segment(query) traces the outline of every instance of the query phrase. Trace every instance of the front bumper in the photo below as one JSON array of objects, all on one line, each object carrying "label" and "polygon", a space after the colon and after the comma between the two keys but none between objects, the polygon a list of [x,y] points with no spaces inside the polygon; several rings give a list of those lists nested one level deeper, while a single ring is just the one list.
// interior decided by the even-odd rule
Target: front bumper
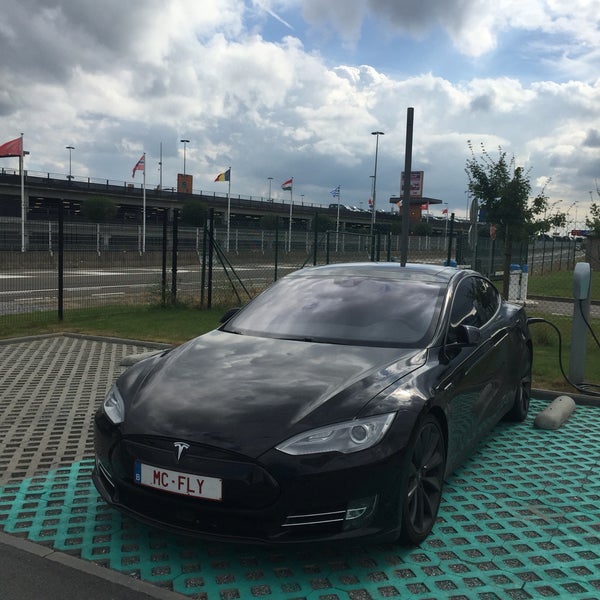
[{"label": "front bumper", "polygon": [[[395,539],[399,533],[400,455],[384,454],[381,447],[350,455],[339,455],[335,457],[292,457],[274,450],[263,457],[260,463],[241,456],[220,456],[218,450],[194,446],[181,464],[174,464],[174,453],[167,450],[172,440],[131,440],[106,435],[96,427],[96,463],[92,476],[94,484],[105,501],[123,513],[147,524],[172,532],[209,539],[271,544],[311,541],[326,541],[363,537],[378,541]],[[223,480],[223,501],[219,502],[169,493],[135,484],[133,476],[135,459],[154,466],[207,476],[220,476],[227,473]]]}]

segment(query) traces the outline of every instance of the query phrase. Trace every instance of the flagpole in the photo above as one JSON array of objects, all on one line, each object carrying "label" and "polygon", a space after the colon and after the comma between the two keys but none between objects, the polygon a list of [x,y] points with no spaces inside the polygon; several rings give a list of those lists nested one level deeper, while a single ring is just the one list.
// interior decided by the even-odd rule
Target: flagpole
[{"label": "flagpole", "polygon": [[145,253],[146,241],[146,159],[146,154],[144,151],[143,156],[144,165],[143,174],[143,196],[142,225],[142,253]]},{"label": "flagpole", "polygon": [[23,142],[24,134],[22,133],[20,134],[21,140],[21,151],[19,157],[20,180],[21,192],[21,230],[22,246],[21,250],[23,254],[26,248],[25,239],[25,220],[26,216],[25,205],[24,180],[24,149]]},{"label": "flagpole", "polygon": [[231,165],[228,169],[229,173],[228,187],[227,206],[227,232],[226,249],[228,253],[230,249],[230,203],[231,181]]},{"label": "flagpole", "polygon": [[340,221],[340,213],[341,191],[341,187],[342,186],[338,185],[338,194],[337,209],[336,230],[336,254],[338,251],[339,227]]},{"label": "flagpole", "polygon": [[160,150],[159,171],[159,186],[158,190],[162,192],[163,182],[163,159],[162,146],[162,142],[160,142]]},{"label": "flagpole", "polygon": [[288,245],[288,253],[291,252],[291,246],[292,224],[292,218],[293,196],[293,177],[292,180],[292,184],[290,188],[290,205],[289,222]]}]

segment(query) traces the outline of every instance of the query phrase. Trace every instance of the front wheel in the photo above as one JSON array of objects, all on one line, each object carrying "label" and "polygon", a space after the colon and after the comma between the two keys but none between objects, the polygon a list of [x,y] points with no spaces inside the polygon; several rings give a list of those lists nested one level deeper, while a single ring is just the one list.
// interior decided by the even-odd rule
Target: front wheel
[{"label": "front wheel", "polygon": [[435,522],[441,501],[445,471],[446,457],[444,435],[438,420],[429,414],[419,426],[407,451],[408,461],[406,465],[406,470],[401,502],[401,528],[400,541],[407,544],[418,545],[429,535]]}]

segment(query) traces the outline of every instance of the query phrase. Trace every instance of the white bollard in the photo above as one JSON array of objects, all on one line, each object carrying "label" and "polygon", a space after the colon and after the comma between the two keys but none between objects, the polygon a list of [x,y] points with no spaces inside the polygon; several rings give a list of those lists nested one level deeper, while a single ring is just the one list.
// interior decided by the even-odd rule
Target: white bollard
[{"label": "white bollard", "polygon": [[534,421],[534,426],[542,429],[555,430],[559,428],[571,415],[575,409],[575,401],[569,396],[563,395],[554,399],[552,403],[547,406],[544,410],[537,415]]}]

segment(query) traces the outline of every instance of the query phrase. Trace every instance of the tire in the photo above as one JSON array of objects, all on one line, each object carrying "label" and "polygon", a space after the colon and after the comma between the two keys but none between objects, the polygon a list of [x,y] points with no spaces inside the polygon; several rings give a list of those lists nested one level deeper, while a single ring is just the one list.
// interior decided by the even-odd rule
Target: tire
[{"label": "tire", "polygon": [[532,366],[531,351],[528,349],[524,368],[520,378],[518,387],[513,404],[505,416],[505,420],[515,422],[520,422],[524,421],[528,414],[531,395],[531,374]]},{"label": "tire", "polygon": [[411,545],[419,545],[430,533],[435,522],[441,501],[445,473],[446,457],[446,444],[444,434],[438,420],[433,415],[429,415],[417,426],[408,450],[401,496],[401,530],[399,541],[404,544]]}]

